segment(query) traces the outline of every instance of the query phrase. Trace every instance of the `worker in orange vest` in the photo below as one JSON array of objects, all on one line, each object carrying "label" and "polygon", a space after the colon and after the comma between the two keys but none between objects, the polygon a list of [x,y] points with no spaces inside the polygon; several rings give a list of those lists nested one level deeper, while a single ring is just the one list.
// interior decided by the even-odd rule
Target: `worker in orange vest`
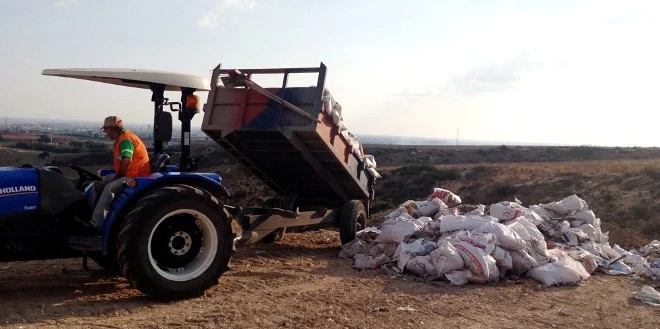
[{"label": "worker in orange vest", "polygon": [[115,194],[122,191],[126,182],[131,178],[143,176],[147,176],[151,173],[149,157],[145,146],[138,136],[123,127],[123,123],[122,119],[116,116],[107,116],[101,129],[110,139],[115,140],[114,147],[113,166],[116,173],[104,176],[102,181],[98,181],[94,182],[90,199],[90,204],[94,209],[90,224],[98,230],[102,230],[107,212]]}]

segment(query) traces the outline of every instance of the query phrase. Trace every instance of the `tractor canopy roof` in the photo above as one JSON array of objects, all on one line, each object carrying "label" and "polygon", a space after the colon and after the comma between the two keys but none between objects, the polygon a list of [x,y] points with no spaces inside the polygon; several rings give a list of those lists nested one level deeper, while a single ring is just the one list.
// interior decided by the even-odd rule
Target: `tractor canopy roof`
[{"label": "tractor canopy roof", "polygon": [[183,88],[191,88],[200,91],[208,91],[210,87],[209,80],[199,76],[188,74],[161,71],[141,69],[120,68],[69,68],[65,69],[46,69],[42,71],[42,75],[56,76],[87,80],[137,88],[150,89],[153,84],[165,85],[165,90],[170,91],[179,91]]}]

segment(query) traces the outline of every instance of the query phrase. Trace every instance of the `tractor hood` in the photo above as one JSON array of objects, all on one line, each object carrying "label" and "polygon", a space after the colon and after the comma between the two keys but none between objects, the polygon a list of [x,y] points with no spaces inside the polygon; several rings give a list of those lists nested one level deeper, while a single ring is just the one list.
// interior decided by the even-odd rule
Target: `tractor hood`
[{"label": "tractor hood", "polygon": [[42,75],[56,76],[87,80],[138,88],[150,89],[152,84],[166,85],[165,90],[170,91],[179,91],[183,88],[191,88],[200,91],[206,91],[210,90],[210,84],[208,80],[199,76],[187,74],[141,69],[123,69],[101,68],[69,68],[65,69],[46,69],[42,71]]}]

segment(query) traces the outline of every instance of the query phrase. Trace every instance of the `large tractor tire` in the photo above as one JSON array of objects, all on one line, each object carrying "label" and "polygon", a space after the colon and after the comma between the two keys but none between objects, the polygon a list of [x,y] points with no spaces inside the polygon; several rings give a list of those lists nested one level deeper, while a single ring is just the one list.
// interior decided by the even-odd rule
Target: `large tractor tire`
[{"label": "large tractor tire", "polygon": [[342,245],[354,240],[357,232],[365,228],[366,226],[366,213],[363,202],[357,200],[351,200],[342,206],[339,223],[339,228],[340,238]]},{"label": "large tractor tire", "polygon": [[230,259],[234,252],[233,233],[229,217],[221,202],[206,191],[184,185],[176,185],[157,189],[142,198],[126,216],[119,233],[117,255],[122,272],[132,285],[147,295],[160,300],[175,300],[199,296],[212,286],[218,283],[219,277],[227,270]]}]

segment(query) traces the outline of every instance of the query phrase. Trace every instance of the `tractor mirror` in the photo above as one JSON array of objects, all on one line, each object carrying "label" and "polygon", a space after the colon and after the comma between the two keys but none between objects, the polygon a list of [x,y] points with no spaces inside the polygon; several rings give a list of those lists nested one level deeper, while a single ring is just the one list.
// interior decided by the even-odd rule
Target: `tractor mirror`
[{"label": "tractor mirror", "polygon": [[160,112],[155,123],[154,130],[154,141],[168,142],[172,139],[172,118],[171,113],[167,112]]}]

